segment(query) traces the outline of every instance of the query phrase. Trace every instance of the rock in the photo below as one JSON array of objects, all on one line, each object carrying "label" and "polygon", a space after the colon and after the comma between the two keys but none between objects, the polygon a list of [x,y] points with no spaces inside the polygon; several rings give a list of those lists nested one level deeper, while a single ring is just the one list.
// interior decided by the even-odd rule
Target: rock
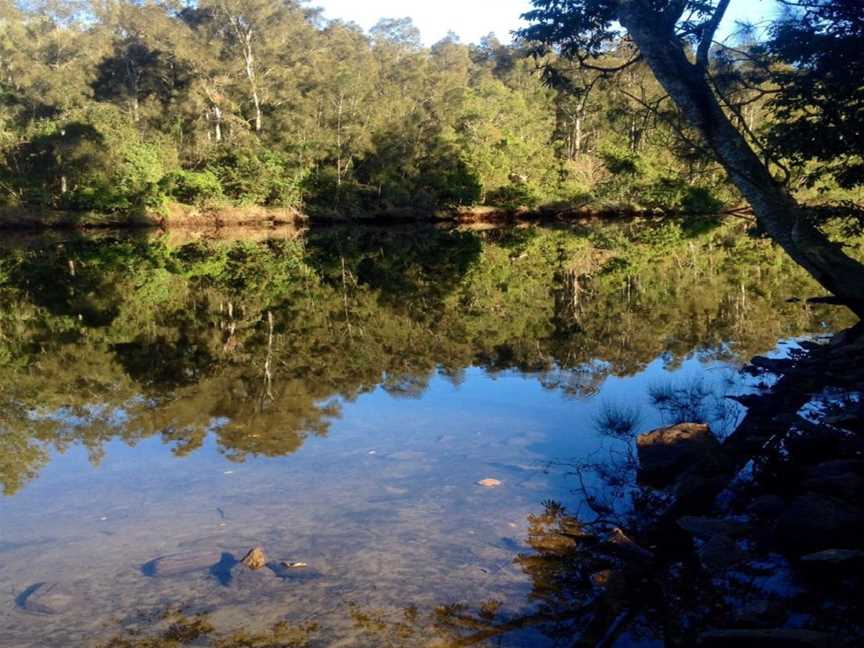
[{"label": "rock", "polygon": [[864,461],[855,459],[840,459],[838,460],[825,461],[807,468],[805,475],[805,479],[815,479],[835,477],[851,474],[864,475]]},{"label": "rock", "polygon": [[724,570],[729,568],[740,562],[744,559],[744,555],[733,540],[725,535],[719,534],[710,538],[697,548],[697,553],[703,565],[709,570]]},{"label": "rock", "polygon": [[631,539],[619,528],[615,528],[604,541],[604,545],[615,553],[629,559],[638,559],[646,561],[654,561],[654,554],[640,546]]},{"label": "rock", "polygon": [[823,549],[829,542],[837,548],[856,548],[862,545],[862,531],[864,531],[864,512],[860,509],[854,508],[830,497],[813,494],[805,494],[792,500],[779,518],[775,532],[778,543],[790,551],[801,553],[813,552]]},{"label": "rock", "polygon": [[788,648],[829,648],[832,644],[832,636],[824,633],[799,629],[775,628],[771,629],[721,629],[704,632],[700,635],[699,646],[715,646],[719,648],[727,648],[734,645],[742,648],[749,646]]},{"label": "rock", "polygon": [[805,555],[801,557],[801,562],[811,565],[853,567],[857,565],[864,565],[864,551],[859,550],[841,549],[829,549]]},{"label": "rock", "polygon": [[74,589],[61,583],[51,582],[46,582],[34,586],[25,591],[18,600],[19,606],[28,611],[39,614],[52,615],[62,614],[70,609],[80,600],[81,594]]},{"label": "rock", "polygon": [[851,502],[859,501],[864,491],[864,477],[851,473],[846,473],[841,475],[829,476],[813,478],[805,480],[802,485],[804,489],[813,492],[836,497]]},{"label": "rock", "polygon": [[258,547],[254,547],[248,551],[246,555],[240,560],[241,564],[251,570],[255,571],[264,568],[267,564],[267,558],[262,548]]},{"label": "rock", "polygon": [[738,537],[744,534],[748,529],[748,524],[739,520],[686,516],[681,518],[677,522],[678,526],[700,540],[707,540],[718,535],[724,535],[730,537]]},{"label": "rock", "polygon": [[183,575],[197,571],[206,571],[219,563],[223,554],[217,550],[201,550],[167,555],[156,559],[144,565],[142,570],[147,576],[166,577]]},{"label": "rock", "polygon": [[477,484],[484,487],[491,488],[497,487],[502,485],[502,482],[496,479],[491,478],[487,478],[477,482]]},{"label": "rock", "polygon": [[660,487],[667,485],[676,479],[686,470],[698,469],[708,473],[714,472],[727,465],[727,460],[719,442],[711,432],[708,425],[692,423],[684,423],[658,429],[637,437],[638,477],[641,482]]},{"label": "rock", "polygon": [[287,569],[298,569],[307,568],[308,564],[304,562],[290,561],[280,561],[279,565]]},{"label": "rock", "polygon": [[763,599],[757,599],[745,602],[733,611],[733,621],[736,626],[747,628],[771,628],[783,622],[786,616],[785,606],[782,602]]},{"label": "rock", "polygon": [[848,430],[859,434],[864,432],[864,416],[858,413],[846,413],[837,415],[826,418],[825,423]]},{"label": "rock", "polygon": [[767,494],[756,498],[751,503],[746,510],[748,514],[762,518],[776,518],[782,513],[785,507],[785,502],[781,497],[771,494]]},{"label": "rock", "polygon": [[304,562],[281,561],[278,563],[272,563],[268,565],[275,575],[287,580],[305,580],[319,577],[321,574]]}]

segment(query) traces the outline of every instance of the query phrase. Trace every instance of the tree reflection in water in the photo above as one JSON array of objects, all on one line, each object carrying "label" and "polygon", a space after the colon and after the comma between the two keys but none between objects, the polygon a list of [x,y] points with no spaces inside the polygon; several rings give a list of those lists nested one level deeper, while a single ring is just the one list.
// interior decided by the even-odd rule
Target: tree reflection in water
[{"label": "tree reflection in water", "polygon": [[[477,232],[433,229],[324,231],[291,238],[252,242],[197,241],[173,247],[168,240],[137,238],[74,238],[59,244],[19,243],[0,249],[0,483],[9,495],[35,476],[53,453],[81,443],[98,463],[103,443],[116,437],[130,443],[159,434],[179,457],[197,449],[211,433],[227,457],[239,461],[250,455],[278,456],[296,451],[308,435],[325,435],[343,403],[379,387],[401,396],[420,395],[436,372],[457,382],[464,369],[477,365],[492,374],[510,369],[533,375],[546,387],[579,396],[591,395],[608,375],[632,375],[660,355],[671,366],[692,355],[733,361],[773,347],[777,339],[816,329],[824,313],[784,302],[791,295],[809,294],[813,284],[770,245],[748,237],[732,223],[691,230],[678,223],[668,223],[551,229],[537,227]],[[672,408],[675,395],[657,393]]]}]

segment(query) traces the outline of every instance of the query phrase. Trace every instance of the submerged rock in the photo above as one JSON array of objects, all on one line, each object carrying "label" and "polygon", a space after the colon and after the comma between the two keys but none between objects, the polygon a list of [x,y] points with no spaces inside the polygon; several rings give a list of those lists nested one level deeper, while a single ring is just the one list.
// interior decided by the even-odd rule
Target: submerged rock
[{"label": "submerged rock", "polygon": [[31,587],[19,598],[18,603],[22,608],[30,612],[48,615],[62,614],[70,609],[80,602],[81,594],[75,589],[65,584],[53,582],[46,582]]},{"label": "submerged rock", "polygon": [[203,550],[179,553],[163,556],[146,563],[142,569],[146,575],[160,577],[183,575],[197,571],[205,571],[212,568],[221,561],[222,553],[217,550]]},{"label": "submerged rock", "polygon": [[719,442],[712,433],[708,425],[692,423],[684,423],[658,429],[637,437],[638,477],[641,482],[660,487],[670,484],[688,470],[707,470],[721,467],[726,464],[726,457]]},{"label": "submerged rock", "polygon": [[242,565],[254,571],[264,568],[267,564],[267,560],[266,555],[261,547],[254,547],[248,551],[246,555],[240,561]]}]

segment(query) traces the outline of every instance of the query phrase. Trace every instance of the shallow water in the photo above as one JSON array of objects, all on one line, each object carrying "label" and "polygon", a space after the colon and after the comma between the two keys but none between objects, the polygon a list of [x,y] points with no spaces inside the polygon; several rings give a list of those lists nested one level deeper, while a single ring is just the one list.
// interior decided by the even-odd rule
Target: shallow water
[{"label": "shallow water", "polygon": [[[0,486],[0,646],[103,645],[114,637],[158,632],[168,611],[207,615],[219,633],[266,632],[281,620],[301,630],[283,645],[425,645],[461,637],[464,645],[558,646],[563,621],[506,624],[549,608],[549,598],[564,598],[520,557],[535,554],[530,528],[546,501],[560,502],[576,513],[586,509],[571,468],[585,461],[614,461],[632,448],[632,434],[683,419],[709,420],[719,436],[730,432],[742,412],[723,396],[757,388],[736,370],[750,355],[784,349],[783,340],[829,332],[845,325],[844,313],[785,303],[813,288],[777,251],[727,227],[695,231],[660,228],[649,239],[624,226],[602,231],[529,229],[468,232],[432,230],[321,232],[275,240],[174,242],[150,238],[19,240],[0,250]],[[273,559],[308,563],[288,578],[228,579],[203,569],[178,577],[153,577],[142,567],[159,556],[209,548],[237,558],[257,544]],[[36,584],[54,581],[74,592],[72,603],[54,615],[28,610],[27,595]],[[500,631],[460,626],[457,603],[486,611],[480,616]],[[627,503],[590,475],[588,487],[613,508]],[[625,420],[625,430],[610,435],[608,420]],[[483,478],[501,481],[496,488],[477,485]]]}]

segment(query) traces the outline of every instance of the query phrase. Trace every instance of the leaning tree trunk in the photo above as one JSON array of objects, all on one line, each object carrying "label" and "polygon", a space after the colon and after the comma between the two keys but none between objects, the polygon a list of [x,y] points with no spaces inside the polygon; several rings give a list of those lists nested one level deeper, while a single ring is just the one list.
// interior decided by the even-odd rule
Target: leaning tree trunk
[{"label": "leaning tree trunk", "polygon": [[674,32],[674,26],[661,24],[662,18],[639,3],[626,1],[621,4],[620,19],[656,77],[687,120],[702,136],[728,174],[730,179],[750,204],[762,229],[823,286],[864,318],[864,265],[844,253],[840,246],[830,241],[815,225],[815,214],[809,209],[797,203],[784,187],[776,181],[741,133],[733,126],[707,82],[704,69],[690,61]]}]

